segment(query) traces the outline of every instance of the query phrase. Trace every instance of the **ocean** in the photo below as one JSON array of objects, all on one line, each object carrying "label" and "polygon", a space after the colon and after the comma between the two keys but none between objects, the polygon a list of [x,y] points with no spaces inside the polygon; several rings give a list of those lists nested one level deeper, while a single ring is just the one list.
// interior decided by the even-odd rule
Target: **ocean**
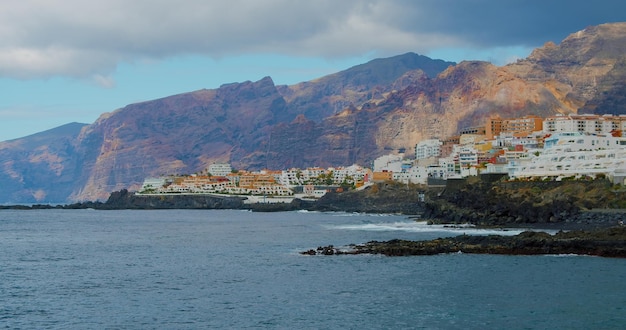
[{"label": "ocean", "polygon": [[526,256],[474,255],[459,253],[432,256],[388,257],[376,255],[306,256],[298,253],[322,245],[344,246],[375,240],[405,239],[420,240],[462,234],[517,234],[519,230],[501,231],[484,231],[471,228],[448,228],[417,223],[406,216],[303,212],[255,213],[237,210],[0,210],[0,326],[5,328],[38,329],[469,329],[621,329],[626,326],[626,260],[572,255]]}]

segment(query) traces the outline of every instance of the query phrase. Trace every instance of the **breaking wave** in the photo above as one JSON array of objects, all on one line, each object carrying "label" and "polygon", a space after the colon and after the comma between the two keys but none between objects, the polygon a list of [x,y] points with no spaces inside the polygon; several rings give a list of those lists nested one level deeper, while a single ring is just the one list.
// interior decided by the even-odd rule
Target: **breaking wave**
[{"label": "breaking wave", "polygon": [[[350,224],[340,225],[328,225],[327,228],[331,229],[344,230],[367,231],[395,231],[421,233],[436,232],[442,232],[451,233],[459,235],[463,234],[472,235],[500,235],[513,236],[528,230],[528,229],[511,228],[491,229],[477,228],[471,225],[429,225],[425,222],[405,221],[407,222],[373,223]],[[553,234],[557,232],[553,230],[536,230],[543,231]]]}]

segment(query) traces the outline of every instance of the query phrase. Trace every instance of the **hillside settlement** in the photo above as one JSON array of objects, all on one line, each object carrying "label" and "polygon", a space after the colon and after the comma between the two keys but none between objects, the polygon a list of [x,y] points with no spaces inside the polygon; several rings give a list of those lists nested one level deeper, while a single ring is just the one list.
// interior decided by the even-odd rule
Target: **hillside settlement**
[{"label": "hillside settlement", "polygon": [[246,195],[248,203],[266,203],[289,202],[295,198],[316,200],[327,192],[354,188],[361,189],[369,186],[376,182],[393,181],[400,183],[439,186],[445,185],[447,180],[485,174],[502,174],[513,180],[524,181],[528,180],[555,181],[603,177],[615,184],[624,185],[626,178],[626,137],[621,136],[626,127],[626,116],[604,115],[571,115],[546,117],[530,116],[506,119],[490,117],[483,126],[462,129],[458,135],[441,139],[435,138],[421,141],[414,147],[414,156],[408,157],[403,152],[380,156],[368,167],[355,164],[347,167],[317,168],[250,171],[233,169],[228,163],[212,164],[201,173],[146,178],[138,195],[185,194]]}]

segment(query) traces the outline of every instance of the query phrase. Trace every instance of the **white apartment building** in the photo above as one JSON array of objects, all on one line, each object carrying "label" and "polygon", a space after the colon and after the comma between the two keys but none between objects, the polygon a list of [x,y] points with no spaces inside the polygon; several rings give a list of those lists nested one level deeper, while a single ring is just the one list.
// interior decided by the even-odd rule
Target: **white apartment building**
[{"label": "white apartment building", "polygon": [[321,176],[319,175],[332,173],[333,177],[333,181],[335,184],[339,184],[345,181],[352,183],[365,180],[371,178],[371,171],[356,164],[348,167],[341,167],[324,169],[320,168],[309,168],[301,170],[302,169],[293,168],[288,170],[284,170],[279,173],[276,181],[285,186],[296,186],[305,184]]},{"label": "white apartment building", "polygon": [[224,163],[215,163],[208,166],[208,173],[209,173],[213,176],[221,176],[225,177],[229,175],[232,171],[232,168],[230,164]]},{"label": "white apartment building", "polygon": [[284,196],[289,196],[293,195],[293,191],[287,187],[282,185],[263,185],[251,190],[251,193],[258,195]]},{"label": "white apartment building", "polygon": [[566,132],[577,132],[591,134],[609,134],[613,131],[619,130],[623,132],[626,128],[626,116],[622,115],[618,116],[610,115],[598,115],[584,114],[580,115],[574,114],[568,115],[560,115],[548,117],[543,121],[543,129],[544,133]]},{"label": "white apartment building", "polygon": [[514,147],[520,145],[526,148],[536,148],[539,146],[540,138],[542,138],[544,134],[541,132],[540,136],[535,135],[535,134],[527,136],[517,137],[509,133],[503,133],[495,137],[492,143],[492,147]]},{"label": "white apartment building", "polygon": [[386,155],[379,157],[374,160],[374,172],[381,172],[385,171],[390,172],[400,172],[402,169],[403,159],[403,155],[395,155],[389,154],[391,155]]},{"label": "white apartment building", "polygon": [[[450,175],[454,174],[454,162],[451,162],[448,164],[441,165],[441,161],[439,165],[432,165],[427,167],[428,178],[429,177],[437,179],[447,179]],[[444,159],[440,159],[440,161],[442,160]]]},{"label": "white apartment building", "polygon": [[430,139],[421,141],[416,145],[415,150],[416,159],[426,159],[432,157],[439,157],[441,154],[441,147],[443,144],[443,142],[437,139]]},{"label": "white apartment building", "polygon": [[619,137],[583,134],[579,132],[571,133],[556,133],[545,140],[544,150],[538,155],[531,154],[528,161],[518,160],[509,163],[509,176],[516,178],[547,177],[553,177],[560,178],[585,175],[592,176],[602,174],[610,178],[614,177],[618,173],[626,172],[626,138]]},{"label": "white apartment building", "polygon": [[478,151],[473,148],[465,146],[455,146],[453,154],[456,155],[455,160],[459,164],[460,168],[466,168],[478,165]]},{"label": "white apartment building", "polygon": [[453,175],[455,172],[455,164],[454,159],[453,159],[449,157],[447,158],[442,158],[438,160],[439,167],[445,169],[446,175],[447,176]]},{"label": "white apartment building", "polygon": [[305,176],[302,170],[294,168],[290,169],[281,171],[280,177],[277,181],[281,184],[287,186],[292,186],[301,185],[308,180],[308,174],[305,180],[304,176]]},{"label": "white apartment building", "polygon": [[309,168],[302,170],[302,177],[304,181],[305,182],[318,177],[323,174],[326,174],[327,170],[322,168],[316,167],[312,168]]},{"label": "white apartment building", "polygon": [[140,190],[141,191],[156,191],[163,187],[166,183],[167,181],[165,177],[160,177],[156,178],[152,177],[147,177],[149,178],[145,178],[142,186]]},{"label": "white apartment building", "polygon": [[372,177],[367,175],[370,171],[358,165],[355,164],[348,167],[335,168],[333,171],[333,183],[339,184],[345,181],[350,183],[354,183],[358,181],[364,181],[366,177]]},{"label": "white apartment building", "polygon": [[626,148],[626,138],[617,138],[610,135],[593,135],[583,134],[579,132],[565,132],[551,135],[552,136],[546,138],[544,142],[544,149],[548,149],[559,146],[567,146],[568,151],[574,151],[604,149],[617,149]]},{"label": "white apartment building", "polygon": [[393,180],[402,183],[407,184],[411,183],[412,184],[426,184],[428,177],[428,168],[421,166],[413,166],[401,172],[393,172]]}]

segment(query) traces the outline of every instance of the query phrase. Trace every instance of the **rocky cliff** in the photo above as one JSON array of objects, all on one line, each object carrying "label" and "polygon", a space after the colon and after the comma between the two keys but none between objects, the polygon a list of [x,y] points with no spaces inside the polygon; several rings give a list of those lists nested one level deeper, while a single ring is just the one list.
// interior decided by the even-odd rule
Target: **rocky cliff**
[{"label": "rocky cliff", "polygon": [[[400,87],[363,101],[362,105],[347,107],[319,122],[303,116],[291,123],[275,127],[272,134],[276,137],[269,149],[275,157],[274,165],[308,165],[318,155],[317,165],[358,163],[367,164],[378,156],[405,148],[409,157],[412,153],[412,147],[422,139],[455,135],[462,128],[482,125],[489,116],[496,114],[504,118],[517,117],[532,114],[542,116],[575,113],[626,114],[626,103],[620,101],[626,94],[623,82],[626,78],[625,54],[626,22],[591,27],[573,34],[557,45],[551,42],[536,50],[527,58],[505,66],[499,67],[486,62],[466,61],[449,67],[435,77],[410,71],[396,81]],[[306,151],[295,147],[308,140]]]},{"label": "rocky cliff", "polygon": [[[404,54],[393,58],[377,60],[313,81],[290,86],[276,86],[270,77],[254,82],[232,83],[213,90],[201,90],[130,105],[103,115],[91,125],[74,125],[79,129],[60,137],[39,135],[0,143],[0,157],[3,161],[0,174],[3,190],[0,203],[17,203],[64,202],[106,199],[110,192],[127,188],[136,189],[147,176],[193,173],[204,170],[213,162],[230,162],[235,168],[256,169],[292,166],[313,166],[323,159],[326,151],[335,147],[322,143],[316,148],[317,154],[307,153],[308,157],[301,159],[292,150],[306,151],[307,146],[313,146],[312,136],[319,137],[325,134],[326,126],[333,126],[333,121],[319,122],[345,105],[357,104],[363,100],[378,97],[394,88],[393,82],[399,79],[400,86],[415,76],[427,75],[421,68],[433,76],[454,63],[430,59],[414,54]],[[304,129],[294,136],[291,125],[301,124],[306,128],[308,123],[313,125],[314,132]],[[330,158],[324,164],[344,164],[343,159]],[[57,150],[56,139],[67,144],[68,148]],[[41,160],[42,149],[49,155],[48,161]],[[319,121],[315,122],[305,118],[305,113]],[[54,132],[66,131],[60,128]]]},{"label": "rocky cliff", "polygon": [[75,181],[81,171],[82,164],[76,150],[76,139],[86,124],[71,123],[54,129],[38,133],[25,138],[0,143],[0,203],[13,202],[58,201],[65,201],[76,187]]},{"label": "rocky cliff", "polygon": [[326,77],[290,86],[276,86],[269,77],[256,82],[228,84],[213,90],[202,90],[131,105],[103,115],[92,124],[33,146],[31,137],[0,143],[0,181],[3,190],[0,202],[59,202],[106,199],[110,192],[126,188],[135,189],[148,176],[202,171],[214,162],[231,162],[234,167],[250,169],[319,166],[368,165],[378,156],[404,149],[411,155],[412,148],[420,139],[453,135],[461,128],[482,124],[489,115],[498,114],[504,118],[529,114],[546,115],[577,112],[626,113],[626,103],[621,102],[626,92],[621,82],[626,81],[625,50],[626,22],[591,27],[573,34],[557,45],[550,42],[535,51],[526,59],[501,67],[484,62],[464,62],[457,64],[434,60],[410,53],[386,59],[379,59]]}]

